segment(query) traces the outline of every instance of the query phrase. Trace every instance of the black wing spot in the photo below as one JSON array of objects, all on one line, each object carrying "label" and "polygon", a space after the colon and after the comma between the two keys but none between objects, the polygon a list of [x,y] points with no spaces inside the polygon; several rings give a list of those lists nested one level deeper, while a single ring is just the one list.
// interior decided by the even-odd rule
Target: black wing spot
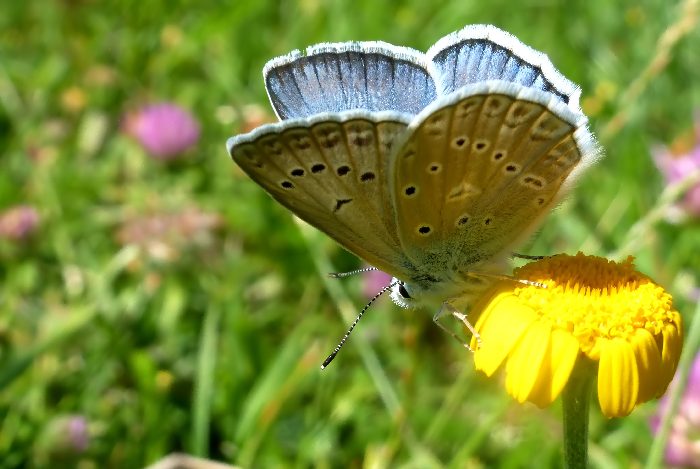
[{"label": "black wing spot", "polygon": [[342,206],[351,202],[352,202],[353,199],[337,199],[336,202],[335,209],[334,207],[334,212],[337,212]]},{"label": "black wing spot", "polygon": [[411,196],[415,194],[416,193],[416,189],[415,186],[407,186],[404,191],[407,196]]},{"label": "black wing spot", "polygon": [[537,200],[537,204],[539,205],[543,205],[545,203],[545,199],[543,198],[538,198]]},{"label": "black wing spot", "polygon": [[423,235],[426,235],[430,233],[431,232],[431,228],[429,226],[425,225],[418,227],[418,232]]},{"label": "black wing spot", "polygon": [[433,162],[428,168],[428,171],[432,173],[436,173],[440,172],[441,168],[441,165],[438,163]]},{"label": "black wing spot", "polygon": [[505,166],[505,172],[510,173],[517,173],[520,171],[520,167],[516,164],[512,163]]},{"label": "black wing spot", "polygon": [[289,181],[282,181],[281,184],[282,187],[286,189],[293,189],[294,187],[294,185]]},{"label": "black wing spot", "polygon": [[343,176],[347,174],[351,171],[351,168],[349,166],[345,165],[344,165],[337,168],[337,173],[339,176]]},{"label": "black wing spot", "polygon": [[311,167],[311,169],[312,173],[319,173],[325,170],[326,168],[327,167],[323,164],[319,163],[315,164]]},{"label": "black wing spot", "polygon": [[469,217],[467,216],[463,216],[458,219],[457,224],[458,226],[462,226],[468,223],[469,219]]},{"label": "black wing spot", "polygon": [[290,173],[291,175],[295,177],[299,177],[304,176],[305,172],[302,168],[294,168]]},{"label": "black wing spot", "polygon": [[486,150],[490,143],[486,140],[479,140],[474,143],[474,150],[480,152],[482,152]]},{"label": "black wing spot", "polygon": [[372,172],[365,172],[360,176],[360,180],[363,182],[367,182],[375,179],[375,174]]},{"label": "black wing spot", "polygon": [[452,147],[455,149],[461,149],[465,147],[465,146],[468,142],[468,138],[465,136],[461,136],[459,137],[458,137],[452,141]]},{"label": "black wing spot", "polygon": [[485,218],[484,221],[484,225],[490,225],[492,221],[492,219],[491,218]]},{"label": "black wing spot", "polygon": [[522,179],[523,184],[537,190],[537,189],[541,189],[544,187],[545,183],[541,178],[535,176],[530,175],[526,176]]}]

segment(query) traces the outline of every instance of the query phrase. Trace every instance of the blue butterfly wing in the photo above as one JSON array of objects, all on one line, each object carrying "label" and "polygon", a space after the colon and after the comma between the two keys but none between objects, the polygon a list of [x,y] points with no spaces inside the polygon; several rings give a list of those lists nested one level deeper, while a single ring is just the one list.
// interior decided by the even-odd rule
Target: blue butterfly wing
[{"label": "blue butterfly wing", "polygon": [[265,84],[272,105],[281,120],[303,118],[326,112],[337,113],[350,110],[383,111],[394,111],[415,115],[437,97],[436,86],[426,67],[423,54],[413,50],[378,42],[352,42],[335,44],[322,44],[309,48],[304,55],[299,50],[272,60],[264,67]]},{"label": "blue butterfly wing", "polygon": [[428,51],[427,55],[432,64],[440,94],[448,94],[466,85],[492,80],[505,81],[549,93],[558,100],[578,110],[579,93],[578,87],[556,70],[546,55],[529,47],[518,40],[515,36],[489,25],[471,25],[441,39]]}]

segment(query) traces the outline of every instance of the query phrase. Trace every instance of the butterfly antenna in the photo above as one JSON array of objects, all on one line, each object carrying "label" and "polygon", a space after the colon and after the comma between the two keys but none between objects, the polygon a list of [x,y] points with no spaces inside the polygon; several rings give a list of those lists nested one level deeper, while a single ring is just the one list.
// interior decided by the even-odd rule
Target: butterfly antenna
[{"label": "butterfly antenna", "polygon": [[375,267],[367,267],[347,272],[334,272],[327,274],[331,278],[342,278],[362,273],[366,272],[380,270]]},{"label": "butterfly antenna", "polygon": [[363,308],[353,322],[343,337],[333,351],[324,361],[321,366],[322,370],[326,368],[335,358],[339,351],[347,340],[355,327],[373,302],[377,300],[382,295],[398,284],[398,282],[394,282],[382,288],[374,297],[373,296]]}]

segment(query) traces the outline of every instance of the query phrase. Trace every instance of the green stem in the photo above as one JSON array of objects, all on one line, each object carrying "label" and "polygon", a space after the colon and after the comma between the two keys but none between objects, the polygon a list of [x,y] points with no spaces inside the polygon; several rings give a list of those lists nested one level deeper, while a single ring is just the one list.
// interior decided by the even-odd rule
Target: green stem
[{"label": "green stem", "polygon": [[589,406],[593,373],[584,359],[579,359],[564,390],[563,395],[564,459],[564,467],[569,469],[587,468],[588,423],[589,417]]},{"label": "green stem", "polygon": [[695,355],[700,347],[700,303],[698,303],[690,323],[689,330],[681,355],[674,384],[670,387],[668,397],[668,403],[659,429],[655,437],[650,450],[649,456],[645,465],[645,469],[653,469],[661,467],[664,453],[670,433],[672,423],[678,409],[687,382],[689,371],[692,365]]},{"label": "green stem", "polygon": [[194,455],[204,457],[208,456],[209,430],[211,419],[211,404],[214,387],[214,376],[217,357],[216,353],[218,345],[218,326],[220,318],[220,309],[210,306],[206,313],[200,337],[197,374],[194,393],[193,416],[192,449]]},{"label": "green stem", "polygon": [[89,307],[80,307],[75,309],[65,322],[51,329],[49,333],[43,338],[15,357],[4,367],[0,371],[0,392],[26,370],[37,358],[48,350],[62,345],[70,340],[78,333],[91,324],[97,314],[96,309]]}]

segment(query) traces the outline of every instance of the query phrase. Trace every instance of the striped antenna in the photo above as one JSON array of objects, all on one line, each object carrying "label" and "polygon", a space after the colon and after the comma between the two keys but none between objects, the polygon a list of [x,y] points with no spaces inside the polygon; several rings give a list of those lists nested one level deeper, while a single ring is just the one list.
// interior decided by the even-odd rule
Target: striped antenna
[{"label": "striped antenna", "polygon": [[322,370],[326,368],[335,358],[339,351],[347,340],[355,327],[358,323],[363,315],[375,300],[398,284],[398,282],[394,282],[382,288],[374,297],[373,296],[363,308],[353,322],[343,337],[333,351],[324,361],[321,366]]},{"label": "striped antenna", "polygon": [[327,274],[331,278],[342,278],[354,275],[371,271],[379,270],[375,267],[371,267],[367,267],[346,272],[334,272]]}]

